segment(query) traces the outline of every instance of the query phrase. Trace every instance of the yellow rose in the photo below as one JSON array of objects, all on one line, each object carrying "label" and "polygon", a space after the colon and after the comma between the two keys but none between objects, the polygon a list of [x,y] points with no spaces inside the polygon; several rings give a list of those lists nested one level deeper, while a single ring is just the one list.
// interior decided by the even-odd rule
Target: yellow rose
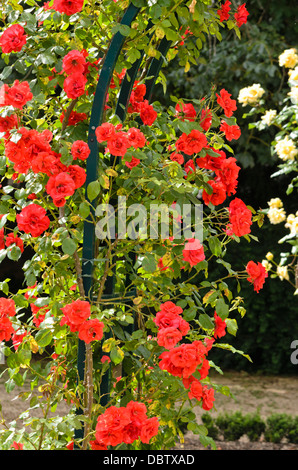
[{"label": "yellow rose", "polygon": [[261,118],[262,122],[268,126],[270,126],[275,118],[277,113],[277,111],[275,110],[268,110]]},{"label": "yellow rose", "polygon": [[289,71],[289,80],[292,82],[298,82],[298,67],[297,65],[294,69],[290,70]]},{"label": "yellow rose", "polygon": [[284,51],[279,57],[279,65],[288,68],[294,68],[295,66],[298,62],[298,55],[295,53],[297,52],[295,48],[285,49]]},{"label": "yellow rose", "polygon": [[280,158],[285,161],[288,160],[294,160],[295,157],[298,153],[298,151],[294,144],[293,140],[286,136],[285,138],[278,141],[275,147],[276,152],[279,158]]},{"label": "yellow rose", "polygon": [[261,84],[253,84],[252,86],[246,87],[242,89],[239,91],[238,100],[243,106],[257,104],[259,99],[262,97],[265,92],[265,90],[259,85]]},{"label": "yellow rose", "polygon": [[272,208],[280,208],[284,205],[283,204],[280,198],[271,198],[269,202],[268,203],[269,207]]},{"label": "yellow rose", "polygon": [[270,208],[267,215],[269,219],[271,224],[276,224],[280,223],[285,220],[286,216],[284,209],[282,208],[276,209],[278,208]]},{"label": "yellow rose", "polygon": [[281,280],[289,280],[289,276],[287,268],[287,266],[278,266],[277,269],[277,274]]},{"label": "yellow rose", "polygon": [[289,91],[288,96],[290,96],[292,103],[292,104],[297,105],[298,103],[298,86],[294,86],[296,87],[292,87],[290,93]]},{"label": "yellow rose", "polygon": [[269,251],[266,255],[266,259],[269,261],[273,260],[274,255],[270,252]]}]

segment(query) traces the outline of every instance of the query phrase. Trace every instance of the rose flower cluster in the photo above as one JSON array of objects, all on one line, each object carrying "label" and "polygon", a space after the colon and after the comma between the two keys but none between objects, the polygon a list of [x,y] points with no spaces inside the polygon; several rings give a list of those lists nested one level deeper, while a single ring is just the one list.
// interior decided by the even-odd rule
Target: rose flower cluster
[{"label": "rose flower cluster", "polygon": [[[106,152],[107,152],[116,157],[125,157],[128,149],[138,149],[143,148],[146,144],[146,138],[143,132],[139,129],[135,127],[130,127],[126,132],[122,128],[122,124],[114,125],[108,122],[105,122],[97,127],[95,131],[96,138],[99,143],[106,143]],[[146,86],[136,81],[131,94],[128,109],[128,114],[137,113],[144,125],[152,126],[157,116],[157,112],[154,110],[153,106],[149,104],[148,100],[144,99],[146,91]],[[132,156],[129,162],[125,158],[125,165],[130,169],[140,164],[140,160],[136,156]]]},{"label": "rose flower cluster", "polygon": [[103,335],[104,324],[96,318],[90,318],[91,314],[91,308],[89,302],[78,299],[78,300],[66,305],[62,308],[63,316],[60,322],[61,326],[65,324],[69,326],[71,332],[78,332],[78,335],[81,340],[88,344],[92,341],[97,340],[97,341],[102,339]]},{"label": "rose flower cluster", "polygon": [[110,406],[105,412],[98,417],[96,427],[95,434],[96,442],[101,445],[101,449],[105,449],[108,446],[116,446],[121,443],[130,444],[139,439],[144,443],[148,444],[151,438],[157,435],[159,427],[158,417],[154,417],[148,418],[146,405],[142,403],[134,401],[130,401],[125,407]]},{"label": "rose flower cluster", "polygon": [[13,300],[2,297],[0,299],[0,341],[9,341],[15,332],[10,318],[16,316],[16,311],[15,304]]},{"label": "rose flower cluster", "polygon": [[[203,409],[209,410],[213,407],[214,397],[214,390],[201,383],[202,380],[207,377],[210,366],[206,357],[215,339],[225,335],[226,322],[219,317],[215,311],[214,317],[215,324],[214,333],[214,338],[207,339],[205,343],[201,341],[195,341],[191,343],[184,343],[177,346],[178,342],[187,334],[190,328],[189,323],[182,318],[183,309],[169,300],[161,305],[154,319],[155,324],[158,326],[157,343],[167,349],[158,357],[160,358],[159,367],[174,376],[181,378],[184,386],[189,390],[188,395],[190,399],[194,398],[201,402]],[[199,373],[199,379],[194,376],[195,373]]]},{"label": "rose flower cluster", "polygon": [[[170,146],[170,159],[180,164],[186,172],[185,177],[191,179],[197,168],[206,172],[210,177],[208,183],[211,191],[203,190],[202,197],[204,204],[211,207],[221,205],[229,197],[235,195],[237,188],[240,168],[235,157],[228,157],[224,151],[210,147],[206,134],[212,125],[212,111],[207,108],[203,108],[199,117],[192,103],[185,104],[180,102],[176,106],[176,117],[183,120],[194,121],[198,118],[199,123],[202,130],[193,129],[188,133],[182,133],[175,143],[175,150]],[[239,237],[247,235],[251,232],[252,218],[252,212],[240,198],[235,197],[228,205],[229,222],[225,228],[226,235]],[[241,136],[241,130],[237,124],[230,125],[225,118],[231,118],[237,108],[236,102],[226,90],[222,89],[216,96],[217,106],[222,110],[224,115],[221,120],[219,129],[227,141],[236,140]],[[183,251],[183,260],[194,266],[205,259],[204,249],[199,240],[192,239],[187,241]],[[250,261],[247,271],[249,275],[248,281],[253,283],[255,292],[259,292],[263,285],[268,273],[258,265],[253,269]],[[235,15],[240,15],[245,11],[240,7]],[[191,157],[185,164],[185,156]],[[161,262],[159,267],[164,268]],[[227,8],[230,2],[226,2]]]}]

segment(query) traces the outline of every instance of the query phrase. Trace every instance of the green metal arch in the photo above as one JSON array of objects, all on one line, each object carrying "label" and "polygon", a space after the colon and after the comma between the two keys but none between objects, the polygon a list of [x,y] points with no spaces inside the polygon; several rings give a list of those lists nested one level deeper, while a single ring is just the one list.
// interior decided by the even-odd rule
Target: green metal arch
[{"label": "green metal arch", "polygon": [[[103,63],[95,93],[90,118],[88,134],[88,143],[90,150],[86,168],[86,199],[88,200],[87,193],[87,188],[90,183],[97,180],[98,174],[98,161],[99,149],[95,133],[96,128],[102,123],[103,113],[107,95],[114,70],[118,59],[126,38],[119,31],[114,35]],[[93,207],[90,214],[84,222],[83,246],[82,255],[82,279],[86,298],[91,302],[92,298],[93,276],[95,252],[95,228],[92,220],[95,216]],[[125,119],[132,88],[144,56],[144,50],[140,58],[128,69],[122,82],[115,113],[123,123]],[[151,99],[155,83],[163,64],[164,58],[172,42],[164,37],[160,42],[158,49],[160,53],[159,59],[153,58],[150,64],[147,74],[149,78],[146,82],[146,94],[145,99]],[[86,350],[85,343],[79,339],[78,344],[77,364],[78,374],[78,381],[84,381],[84,367],[86,355]],[[121,23],[129,26],[135,19],[141,9],[131,3],[128,7],[123,16]],[[101,388],[101,392],[102,398],[101,403],[104,407],[109,400],[110,371],[108,371],[102,381]],[[108,298],[113,292],[113,278],[105,287],[104,295]],[[82,428],[75,431],[75,439],[83,439],[84,431]],[[82,414],[84,410],[78,409],[76,414]],[[149,22],[148,29],[153,25]],[[94,201],[89,201],[94,206]],[[132,252],[131,260],[134,254]]]}]

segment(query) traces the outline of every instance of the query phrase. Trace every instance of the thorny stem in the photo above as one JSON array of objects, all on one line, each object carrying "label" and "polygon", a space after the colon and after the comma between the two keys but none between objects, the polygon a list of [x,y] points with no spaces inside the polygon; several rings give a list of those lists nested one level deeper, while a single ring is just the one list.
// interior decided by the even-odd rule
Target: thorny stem
[{"label": "thorny stem", "polygon": [[[88,445],[90,432],[93,400],[93,393],[94,389],[93,380],[93,359],[92,348],[90,344],[85,344],[85,356],[84,379],[84,387],[85,391],[84,396],[84,415],[87,419],[84,429],[84,435],[81,450],[86,450]],[[75,268],[80,297],[85,298],[85,291],[83,283],[82,274],[82,269],[79,257],[77,249],[74,254],[74,258]],[[63,220],[64,214],[64,207],[59,207],[59,218]]]}]

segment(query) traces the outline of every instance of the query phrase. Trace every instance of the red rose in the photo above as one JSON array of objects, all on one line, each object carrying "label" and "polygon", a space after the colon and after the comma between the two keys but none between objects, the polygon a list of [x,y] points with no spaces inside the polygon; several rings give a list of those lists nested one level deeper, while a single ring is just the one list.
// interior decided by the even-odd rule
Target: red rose
[{"label": "red rose", "polygon": [[138,102],[144,101],[143,100],[146,93],[146,85],[144,84],[138,84],[138,82],[135,82],[134,85],[133,92],[132,90],[133,95],[133,99]]},{"label": "red rose", "polygon": [[39,328],[40,324],[45,320],[46,313],[50,310],[49,309],[45,307],[39,307],[34,304],[30,304],[31,309],[33,316],[33,322],[36,327]]},{"label": "red rose", "polygon": [[157,435],[159,427],[159,422],[157,417],[154,417],[147,419],[142,426],[141,431],[140,438],[142,443],[146,443],[149,444],[150,439],[156,435]]},{"label": "red rose", "polygon": [[190,121],[195,121],[196,117],[196,111],[193,105],[190,103],[183,104],[177,103],[175,107],[176,112],[176,116],[180,118],[181,120],[185,120],[186,119]]},{"label": "red rose", "polygon": [[0,317],[0,342],[3,341],[9,341],[11,338],[15,331],[10,320],[6,317],[2,317],[1,319]]},{"label": "red rose", "polygon": [[223,160],[219,169],[214,171],[217,176],[216,180],[217,180],[224,184],[226,191],[228,195],[235,194],[238,182],[238,176],[240,169],[236,162],[236,160],[233,156]]},{"label": "red rose", "polygon": [[73,180],[75,185],[75,189],[82,187],[86,180],[86,173],[85,169],[77,165],[69,165],[66,170],[69,174]]},{"label": "red rose", "polygon": [[222,22],[229,19],[229,12],[231,8],[230,9],[231,2],[228,0],[221,6],[221,8],[216,12],[218,13],[220,17],[220,21]]},{"label": "red rose", "polygon": [[214,315],[215,325],[214,334],[214,338],[219,338],[225,336],[226,332],[225,330],[226,328],[226,322],[223,320],[222,320],[220,316],[219,317],[215,311]]},{"label": "red rose", "polygon": [[195,165],[193,161],[194,160],[189,160],[185,163],[184,168],[184,169],[186,173],[185,178],[187,178],[188,174],[196,173],[195,172],[196,170]]},{"label": "red rose", "polygon": [[48,175],[49,176],[51,176],[53,171],[54,166],[56,163],[56,157],[54,153],[55,152],[39,152],[37,156],[34,157],[31,163],[31,168],[33,172],[37,174],[40,173],[44,173]]},{"label": "red rose", "polygon": [[199,341],[195,341],[190,344],[182,344],[182,345],[165,352],[160,355],[161,361],[159,365],[162,370],[166,370],[173,375],[180,377],[184,379],[189,377],[194,373],[196,369],[201,363],[203,358],[206,353],[206,349],[203,344]]},{"label": "red rose", "polygon": [[249,13],[246,8],[246,3],[242,4],[243,5],[238,6],[237,10],[234,16],[235,19],[238,27],[240,27],[247,22],[247,18],[249,14]]},{"label": "red rose", "polygon": [[139,165],[140,161],[141,160],[135,157],[132,157],[130,161],[126,161],[125,164],[127,167],[131,169],[132,168],[138,165]]},{"label": "red rose", "polygon": [[62,70],[68,75],[75,73],[78,73],[83,74],[85,70],[86,60],[82,52],[81,52],[77,50],[72,50],[65,56],[64,56],[62,64]]},{"label": "red rose", "polygon": [[201,114],[200,121],[200,125],[205,132],[206,132],[210,129],[212,122],[212,114],[211,110],[207,108],[208,109],[202,109]]},{"label": "red rose", "polygon": [[6,133],[5,138],[9,138],[10,134],[9,131],[18,127],[18,120],[16,115],[10,115],[12,116],[0,117],[0,133]]},{"label": "red rose", "polygon": [[157,312],[156,316],[153,321],[160,329],[164,328],[173,327],[177,329],[179,328],[180,322],[181,317],[178,315],[171,312],[162,311],[158,311],[160,312]]},{"label": "red rose", "polygon": [[85,0],[54,0],[53,6],[52,8],[56,11],[61,12],[59,13],[64,13],[69,16],[70,16],[81,11],[83,7],[84,1]]},{"label": "red rose", "polygon": [[205,191],[207,190],[203,190],[202,197],[205,204],[207,205],[210,203],[214,205],[215,206],[220,204],[223,203],[226,198],[226,190],[223,182],[211,180],[207,183],[212,187],[213,191],[210,195]]},{"label": "red rose", "polygon": [[27,332],[26,331],[22,333],[22,332],[15,331],[12,336],[11,338],[15,351],[17,351],[24,338],[25,337],[27,336]]},{"label": "red rose", "polygon": [[202,380],[207,377],[210,368],[210,364],[209,361],[205,358],[203,358],[203,362],[202,366],[196,371],[200,373],[200,380]]},{"label": "red rose", "polygon": [[146,85],[144,84],[138,84],[138,82],[135,82],[135,84],[130,96],[128,111],[129,113],[134,112],[139,112],[141,104],[144,100],[144,99],[146,92]]},{"label": "red rose", "polygon": [[2,48],[2,52],[4,53],[19,52],[26,43],[26,36],[24,28],[18,24],[14,24],[7,28],[2,34],[0,40],[0,47]]},{"label": "red rose", "polygon": [[194,379],[191,383],[190,388],[190,392],[189,390],[188,397],[191,399],[195,398],[199,401],[201,400],[203,393],[203,389],[202,385],[198,379]]},{"label": "red rose", "polygon": [[13,299],[10,299],[2,297],[0,299],[0,318],[3,318],[8,316],[13,317],[16,313],[15,303],[14,303]]},{"label": "red rose", "polygon": [[179,315],[183,313],[183,311],[182,307],[176,305],[171,301],[166,301],[166,302],[160,305],[160,311],[177,315]]},{"label": "red rose", "polygon": [[97,319],[91,319],[86,321],[81,324],[78,331],[79,337],[83,341],[88,344],[92,341],[97,340],[101,340],[103,336],[103,330],[104,326],[103,322],[102,322]]},{"label": "red rose", "polygon": [[16,79],[12,86],[10,87],[4,85],[5,95],[5,105],[10,105],[16,108],[21,109],[23,108],[25,104],[33,98],[33,94],[31,93],[29,85],[27,81],[21,82]]},{"label": "red rose", "polygon": [[[202,157],[196,158],[196,164],[201,168],[209,169],[210,170],[214,171],[219,170],[222,168],[224,160],[226,159],[226,155],[224,151],[218,150],[216,150],[212,148],[212,150],[216,152],[218,155],[217,157],[209,155],[208,153],[205,157]],[[208,152],[208,148],[207,151]]]},{"label": "red rose", "polygon": [[177,328],[173,327],[169,327],[167,328],[162,328],[162,329],[158,331],[157,337],[157,341],[158,345],[166,348],[167,349],[171,349],[176,346],[176,345],[182,338],[183,337],[181,333]]},{"label": "red rose", "polygon": [[170,159],[173,161],[175,161],[181,165],[184,163],[184,159],[183,155],[176,152],[172,152],[171,156],[170,154]]},{"label": "red rose", "polygon": [[189,239],[185,246],[183,250],[183,260],[187,262],[192,266],[194,266],[205,259],[204,249],[199,240],[197,239]]},{"label": "red rose", "polygon": [[42,207],[37,204],[33,203],[22,209],[21,213],[16,216],[16,219],[18,227],[21,230],[32,235],[33,237],[37,237],[41,235],[45,230],[47,230],[50,224],[50,220],[46,214],[46,210]]},{"label": "red rose", "polygon": [[85,86],[87,82],[87,80],[85,76],[81,73],[76,72],[68,76],[64,81],[63,88],[68,98],[73,99],[75,99],[81,96],[85,93]]},{"label": "red rose", "polygon": [[180,136],[176,143],[176,148],[178,152],[182,152],[188,155],[192,155],[200,152],[203,148],[207,146],[207,139],[205,135],[201,132],[195,129],[193,129],[188,135],[184,133]]},{"label": "red rose", "polygon": [[122,407],[110,406],[105,412],[98,417],[95,432],[95,437],[97,441],[102,442],[107,445],[115,446],[123,442],[123,429],[131,422],[130,413],[126,408]]},{"label": "red rose", "polygon": [[231,99],[231,94],[229,94],[225,89],[221,89],[219,96],[216,92],[217,99],[217,103],[223,108],[224,112],[224,113],[227,117],[231,117],[233,113],[237,108],[236,104],[236,100]]},{"label": "red rose", "polygon": [[240,137],[241,133],[240,127],[237,125],[228,125],[223,119],[221,122],[220,131],[224,132],[225,136],[228,141],[235,140],[236,140]]},{"label": "red rose", "polygon": [[73,157],[73,159],[86,160],[88,157],[90,153],[90,149],[87,143],[81,140],[76,140],[72,145],[71,149],[71,153]]},{"label": "red rose", "polygon": [[22,443],[19,443],[15,441],[13,441],[13,445],[12,443],[11,448],[14,448],[16,450],[23,450],[24,446]]},{"label": "red rose", "polygon": [[21,252],[25,251],[24,250],[24,248],[22,239],[17,236],[13,235],[15,234],[11,232],[11,233],[7,235],[5,243],[6,247],[8,247],[14,244],[20,248]]},{"label": "red rose", "polygon": [[108,141],[107,146],[108,151],[114,156],[124,156],[126,153],[130,145],[129,141],[125,132],[121,131],[118,131],[118,132],[111,136]]},{"label": "red rose", "polygon": [[0,229],[0,250],[5,249],[5,241],[4,228]]},{"label": "red rose", "polygon": [[76,187],[75,183],[72,177],[66,172],[63,172],[56,175],[51,176],[48,181],[46,186],[46,190],[48,194],[52,197],[54,203],[58,208],[65,204],[65,197],[73,195],[75,191]]},{"label": "red rose", "polygon": [[[67,125],[69,126],[73,126],[82,121],[86,120],[87,118],[87,114],[85,113],[79,113],[75,111],[72,111],[68,119]],[[60,122],[62,123],[64,119],[64,112],[63,112],[60,117]]]},{"label": "red rose", "polygon": [[107,446],[106,445],[102,443],[97,441],[98,440],[90,440],[89,442],[92,449],[93,450],[107,450]]},{"label": "red rose", "polygon": [[137,402],[132,400],[127,404],[126,408],[128,412],[129,410],[131,420],[135,422],[139,422],[141,424],[148,419],[146,415],[147,411],[146,405],[143,403]]},{"label": "red rose", "polygon": [[257,293],[258,293],[261,288],[263,287],[265,280],[268,276],[268,274],[265,268],[260,262],[256,263],[252,261],[249,261],[246,267],[246,270],[249,276],[247,279],[249,282],[253,283],[254,289]]},{"label": "red rose", "polygon": [[90,307],[90,303],[86,301],[82,301],[79,299],[67,305],[61,309],[64,315],[61,320],[60,325],[67,324],[72,332],[78,331],[80,327],[90,316],[91,312]]},{"label": "red rose", "polygon": [[113,124],[106,122],[97,127],[95,131],[95,134],[98,142],[101,143],[107,141],[112,137],[114,136],[116,132],[115,127]]},{"label": "red rose", "polygon": [[146,143],[146,139],[144,134],[138,129],[134,127],[133,127],[129,129],[127,133],[128,140],[131,146],[135,148],[135,149],[144,147]]},{"label": "red rose", "polygon": [[226,231],[228,235],[232,236],[233,234],[237,236],[242,236],[248,234],[251,230],[250,228],[252,224],[252,213],[241,199],[237,198],[233,199],[229,206],[229,222],[230,222]]},{"label": "red rose", "polygon": [[207,386],[205,386],[203,387],[202,404],[202,408],[207,411],[211,409],[213,406],[215,398],[214,397],[214,388],[208,389]]},{"label": "red rose", "polygon": [[153,124],[157,117],[157,113],[154,109],[152,105],[149,104],[148,100],[144,100],[140,105],[140,117],[143,123],[144,124],[150,126]]}]

